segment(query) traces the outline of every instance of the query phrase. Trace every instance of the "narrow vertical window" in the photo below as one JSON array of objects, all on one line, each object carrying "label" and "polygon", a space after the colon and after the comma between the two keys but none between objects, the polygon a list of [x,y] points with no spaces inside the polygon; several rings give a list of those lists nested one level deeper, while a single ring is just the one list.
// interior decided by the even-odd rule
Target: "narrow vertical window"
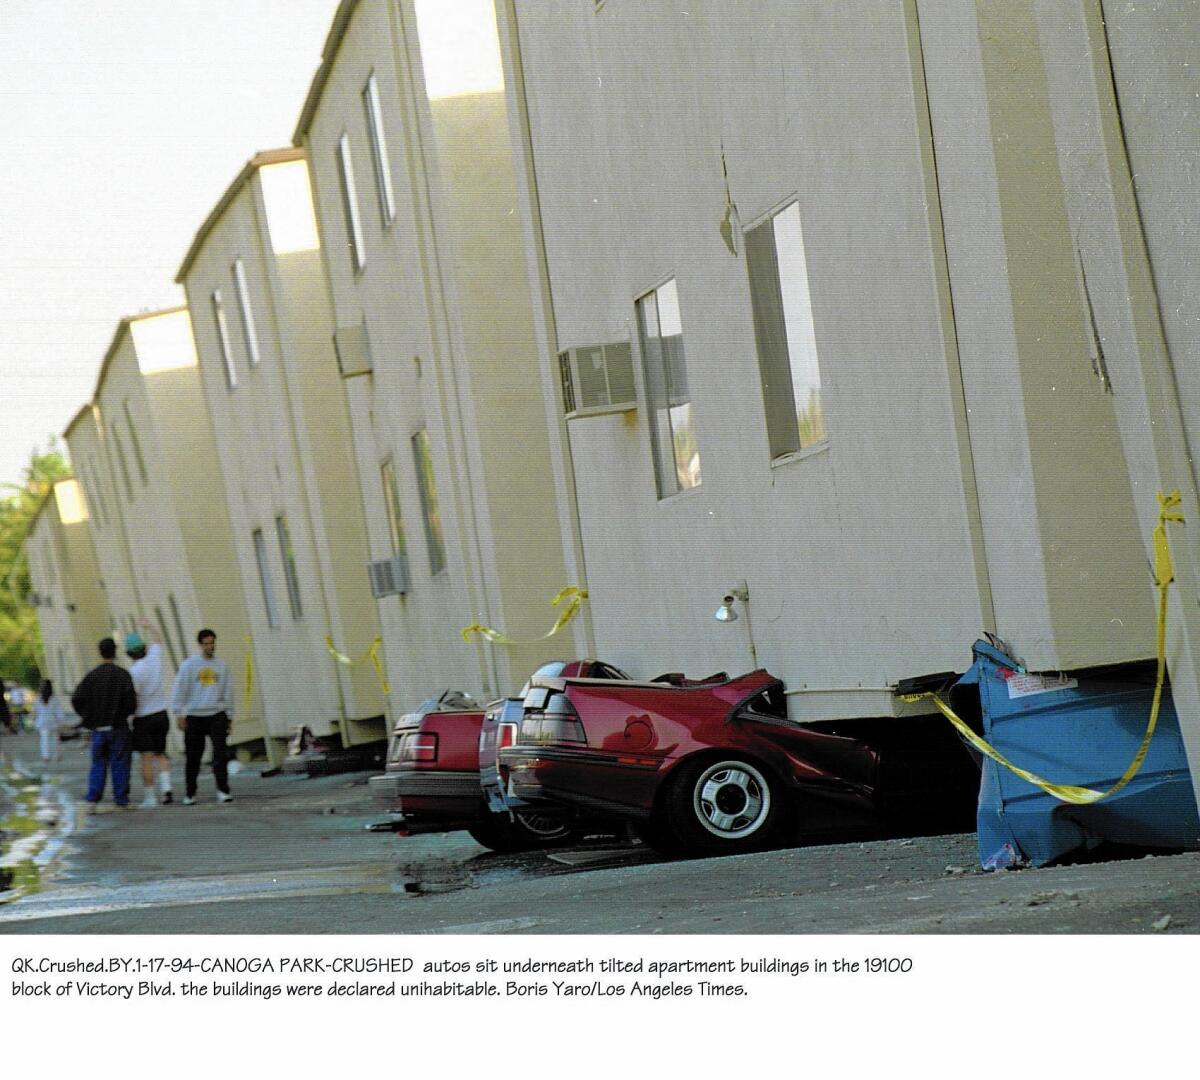
[{"label": "narrow vertical window", "polygon": [[300,620],[303,615],[300,589],[293,547],[285,516],[278,516],[276,520],[276,529],[282,564],[283,564],[290,608],[293,620]]},{"label": "narrow vertical window", "polygon": [[175,647],[168,632],[165,620],[161,608],[156,605],[154,609],[156,617],[157,624],[161,638],[167,649],[170,660],[173,667],[178,667],[178,658]]},{"label": "narrow vertical window", "polygon": [[129,501],[133,500],[133,486],[131,480],[127,461],[116,421],[110,425],[115,453],[123,483]]},{"label": "narrow vertical window", "polygon": [[349,247],[353,265],[356,271],[361,271],[365,266],[365,247],[358,207],[350,145],[348,135],[343,133],[339,139],[337,159]]},{"label": "narrow vertical window", "polygon": [[173,622],[181,652],[181,655],[186,656],[188,647],[186,636],[183,629],[178,606],[173,594],[168,594],[168,604],[170,608]]},{"label": "narrow vertical window", "polygon": [[443,532],[440,517],[432,458],[428,436],[424,429],[411,436],[423,519],[429,555],[431,573],[437,574],[446,568],[446,556]]},{"label": "narrow vertical window", "polygon": [[243,260],[238,256],[234,261],[232,271],[242,324],[244,341],[249,362],[253,366],[260,362],[261,355]]},{"label": "narrow vertical window", "polygon": [[123,403],[123,409],[132,447],[134,452],[134,456],[140,478],[144,486],[148,484],[148,474],[142,450],[133,420],[128,400]]},{"label": "narrow vertical window", "polygon": [[799,206],[795,202],[746,233],[746,250],[753,315],[770,452],[772,460],[820,443],[827,438],[821,399],[821,384]]},{"label": "narrow vertical window", "polygon": [[393,555],[401,555],[406,553],[406,544],[395,472],[392,460],[390,458],[381,465],[381,475],[384,498],[388,519]]},{"label": "narrow vertical window", "polygon": [[254,530],[252,536],[262,592],[265,612],[268,626],[274,629],[278,624],[278,614],[270,574],[270,570],[267,550],[262,530]]},{"label": "narrow vertical window", "polygon": [[380,99],[376,77],[372,71],[362,92],[362,98],[366,115],[366,125],[369,136],[375,172],[382,221],[386,227],[395,219],[396,213],[394,196],[389,168]]},{"label": "narrow vertical window", "polygon": [[96,464],[94,457],[89,457],[87,473],[90,487],[95,496],[95,501],[98,512],[98,521],[105,526],[108,522],[108,509]]},{"label": "narrow vertical window", "polygon": [[238,382],[236,369],[230,344],[226,317],[220,290],[212,290],[211,299],[214,321],[216,326],[219,344],[225,371],[227,385],[230,390],[236,388]]},{"label": "narrow vertical window", "polygon": [[700,460],[688,386],[681,320],[676,283],[673,279],[636,301],[649,407],[651,443],[654,456],[659,499],[699,486],[701,482]]}]

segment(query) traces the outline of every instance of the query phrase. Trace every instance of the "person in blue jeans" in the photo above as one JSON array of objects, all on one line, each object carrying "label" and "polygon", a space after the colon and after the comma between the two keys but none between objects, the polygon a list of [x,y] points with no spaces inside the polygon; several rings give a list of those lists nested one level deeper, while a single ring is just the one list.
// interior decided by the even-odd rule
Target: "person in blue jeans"
[{"label": "person in blue jeans", "polygon": [[82,726],[91,732],[91,760],[86,797],[89,813],[95,813],[103,795],[108,774],[111,770],[113,801],[120,808],[129,808],[131,744],[129,717],[136,711],[137,699],[132,679],[128,672],[116,664],[116,642],[107,636],[99,642],[100,664],[85,676],[72,696],[73,709],[80,716]]}]

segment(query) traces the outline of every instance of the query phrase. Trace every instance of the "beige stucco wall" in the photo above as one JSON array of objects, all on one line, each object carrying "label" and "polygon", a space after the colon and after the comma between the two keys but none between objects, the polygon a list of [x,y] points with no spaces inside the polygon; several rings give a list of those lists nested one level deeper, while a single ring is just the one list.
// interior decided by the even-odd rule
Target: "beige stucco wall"
[{"label": "beige stucco wall", "polygon": [[[379,607],[395,701],[411,705],[450,686],[484,696],[515,690],[538,660],[576,651],[571,635],[533,646],[496,647],[463,644],[459,630],[477,620],[520,638],[535,637],[554,623],[549,600],[567,582],[545,434],[545,410],[514,200],[511,155],[502,96],[462,98],[428,107],[419,80],[418,47],[411,7],[364,0],[353,14],[306,137],[337,325],[366,325],[374,358],[374,373],[345,381],[373,559],[391,553],[379,466],[390,457],[396,469],[414,588],[408,596],[382,598]],[[430,573],[410,439],[423,428],[430,436],[448,564],[443,573]],[[378,82],[397,208],[396,221],[383,224],[360,94],[372,70]],[[335,154],[343,130],[350,137],[366,250],[366,269],[356,271],[349,256]]]},{"label": "beige stucco wall", "polygon": [[[268,733],[280,739],[302,723],[319,735],[338,730],[348,744],[383,735],[383,723],[368,721],[387,709],[373,667],[367,662],[349,670],[331,659],[325,640],[329,635],[340,650],[357,658],[366,652],[379,629],[366,571],[367,552],[346,411],[333,348],[333,324],[319,251],[273,254],[258,177],[254,171],[212,225],[187,268],[184,284],[195,316],[200,376],[215,432],[216,466],[223,474],[235,549],[253,636]],[[261,359],[250,362],[231,266],[237,257],[243,259]],[[295,555],[301,614],[296,618],[291,607],[275,523],[285,516]],[[238,384],[229,388],[212,311],[212,290],[221,289]],[[254,530],[262,532],[279,625],[269,627],[253,542]]]},{"label": "beige stucco wall", "polygon": [[[770,3],[745,20],[731,1],[687,19],[668,3],[564,11],[517,0],[515,12],[558,347],[634,338],[634,300],[670,276],[677,280],[703,478],[697,490],[657,500],[644,406],[637,412],[568,422],[598,653],[644,676],[669,667],[698,672],[749,664],[742,631],[711,619],[723,591],[740,578],[749,586],[759,660],[795,688],[885,686],[904,676],[963,667],[981,630],[997,631],[1035,668],[1069,667],[1148,655],[1154,647],[1141,548],[1111,400],[1093,375],[1046,104],[1013,57],[1015,24],[956,39],[948,29],[970,17],[961,10],[879,2],[830,7]],[[742,227],[795,197],[801,208],[829,447],[773,467],[767,445],[745,261],[721,240],[726,177]],[[881,698],[849,693],[819,704],[845,712],[879,709]],[[995,19],[1010,5],[983,5]]]},{"label": "beige stucco wall", "polygon": [[141,603],[130,565],[125,533],[124,504],[114,486],[106,445],[100,436],[95,409],[89,408],[82,412],[66,434],[65,441],[75,475],[79,478],[89,512],[88,529],[93,546],[110,623],[110,631],[115,638],[129,631],[131,619],[136,620],[141,610]]},{"label": "beige stucco wall", "polygon": [[[111,445],[113,422],[120,431],[129,468],[132,494],[127,493],[112,446],[108,448],[127,537],[140,615],[156,623],[155,608],[162,610],[177,659],[195,650],[195,635],[201,627],[211,627],[218,635],[218,652],[230,666],[234,690],[233,743],[262,737],[260,694],[255,687],[249,706],[243,699],[243,679],[248,626],[212,429],[195,366],[141,373],[133,340],[127,329],[115,341],[95,396],[96,414]],[[148,476],[142,480],[127,438],[126,403],[137,429]],[[180,613],[178,630],[170,610],[172,596]]]},{"label": "beige stucco wall", "polygon": [[32,588],[38,599],[36,610],[43,646],[43,676],[51,679],[57,692],[65,701],[86,672],[98,662],[97,642],[110,632],[110,622],[87,520],[64,524],[52,493],[44,504],[25,543]]}]

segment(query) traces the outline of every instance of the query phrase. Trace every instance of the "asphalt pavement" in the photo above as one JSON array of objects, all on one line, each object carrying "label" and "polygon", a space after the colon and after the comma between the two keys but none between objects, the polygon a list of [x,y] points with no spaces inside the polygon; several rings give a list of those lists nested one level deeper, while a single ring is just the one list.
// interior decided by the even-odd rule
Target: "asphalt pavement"
[{"label": "asphalt pavement", "polygon": [[[10,765],[0,769],[1,868],[9,864],[7,893],[0,875],[0,934],[241,933],[802,934],[806,933],[1189,934],[1200,932],[1200,853],[1139,857],[1035,870],[984,872],[978,868],[973,833],[798,848],[727,858],[667,861],[640,845],[605,837],[563,851],[501,856],[485,851],[463,832],[402,838],[365,829],[383,817],[367,788],[367,774],[262,777],[262,765],[242,767],[232,778],[233,803],[217,804],[211,774],[203,774],[198,803],[86,816],[78,812],[88,755],[82,743],[65,744],[59,765],[42,770],[33,735],[4,738]],[[133,802],[143,794],[135,772]]]}]

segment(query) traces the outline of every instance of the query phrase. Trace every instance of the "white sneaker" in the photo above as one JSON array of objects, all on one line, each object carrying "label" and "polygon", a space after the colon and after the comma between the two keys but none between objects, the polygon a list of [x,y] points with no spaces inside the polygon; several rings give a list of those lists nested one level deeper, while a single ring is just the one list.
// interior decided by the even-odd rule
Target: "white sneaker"
[{"label": "white sneaker", "polygon": [[140,805],[140,808],[145,809],[149,809],[156,808],[158,804],[157,799],[153,791],[147,791]]},{"label": "white sneaker", "polygon": [[233,796],[229,793],[218,791],[216,796],[218,803],[227,803],[233,801]]},{"label": "white sneaker", "polygon": [[182,800],[183,805],[190,806],[195,804],[195,798],[191,796],[187,796],[185,795]]}]

